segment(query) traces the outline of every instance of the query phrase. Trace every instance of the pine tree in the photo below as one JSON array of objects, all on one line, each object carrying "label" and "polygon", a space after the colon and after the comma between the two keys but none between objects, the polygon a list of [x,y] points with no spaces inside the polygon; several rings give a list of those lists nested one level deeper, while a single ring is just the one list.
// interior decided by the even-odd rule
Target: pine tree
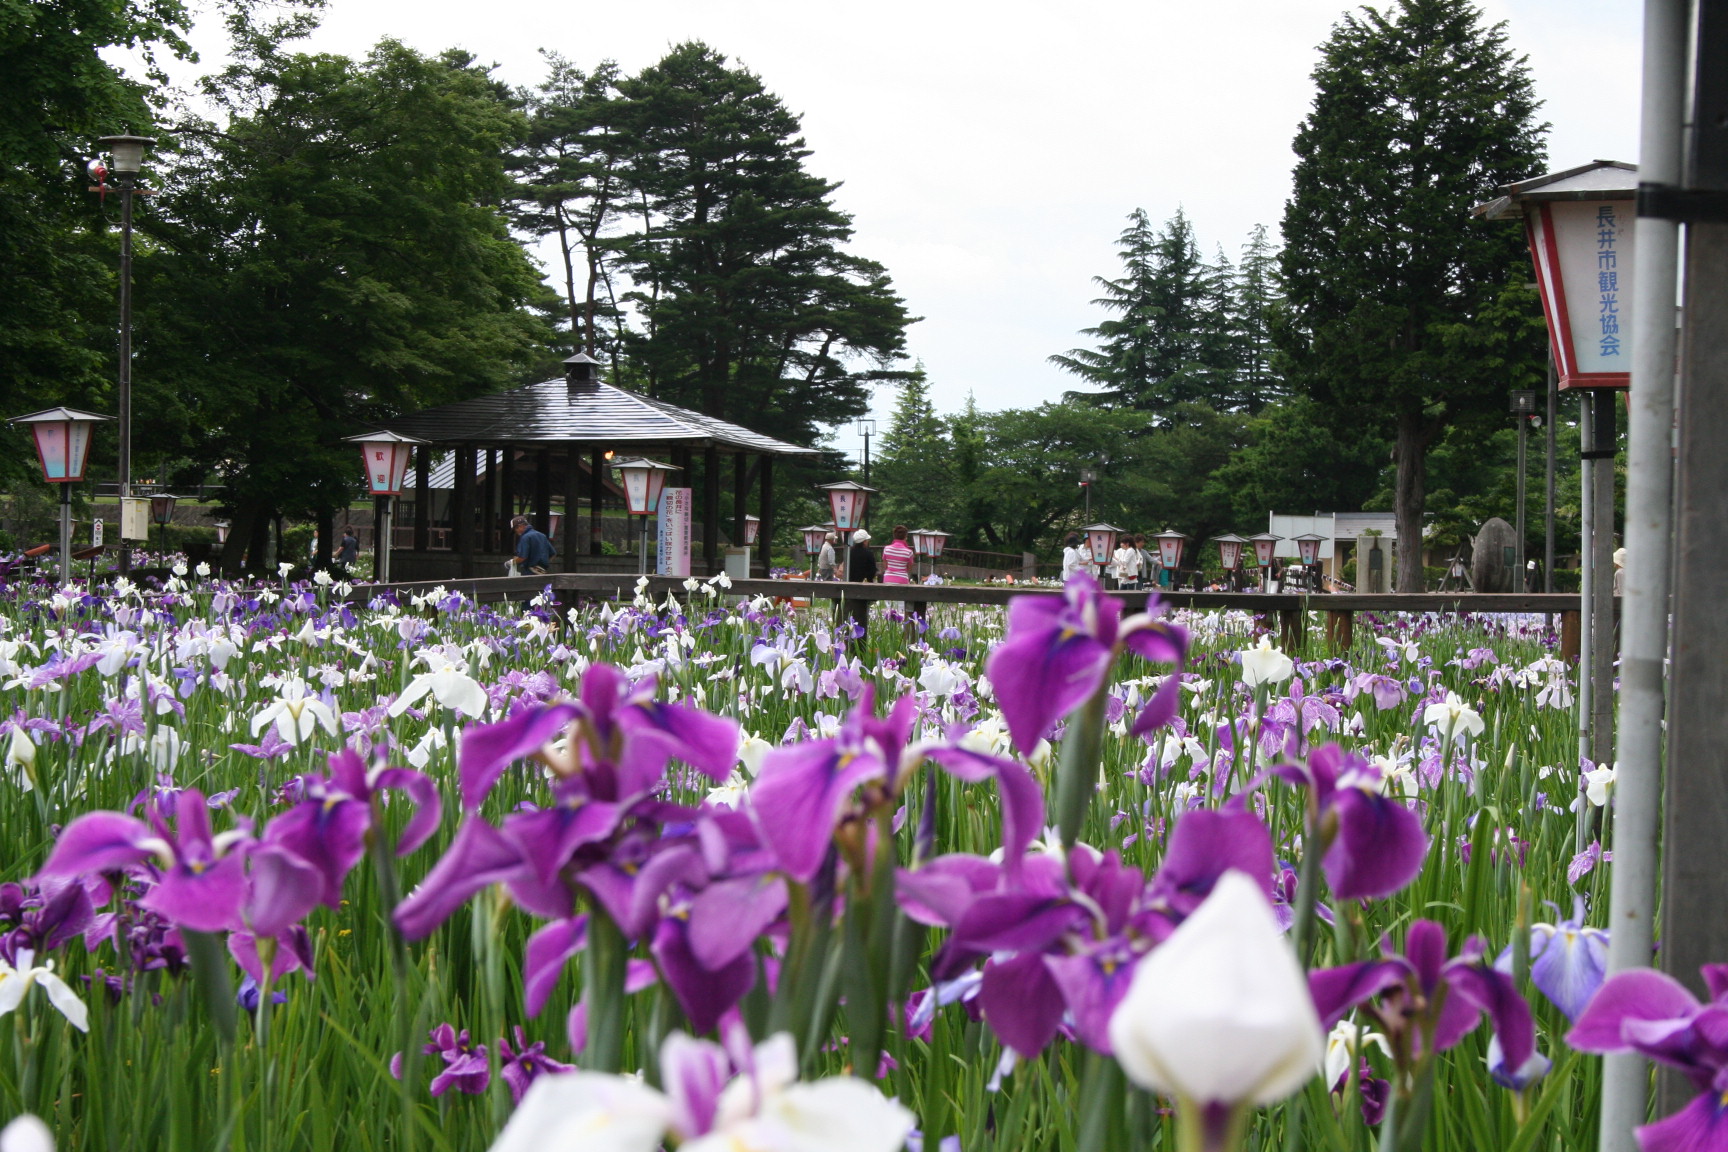
[{"label": "pine tree", "polygon": [[901,387],[890,423],[881,439],[874,480],[883,493],[880,523],[901,522],[912,528],[931,528],[954,531],[955,475],[946,421],[938,415],[930,399],[927,381],[921,365]]},{"label": "pine tree", "polygon": [[1235,279],[1235,320],[1238,354],[1238,391],[1243,406],[1250,414],[1258,414],[1264,407],[1284,395],[1283,381],[1273,366],[1272,319],[1281,301],[1278,283],[1278,252],[1271,242],[1265,224],[1256,224],[1243,248]]},{"label": "pine tree", "polygon": [[1426,453],[1448,425],[1501,408],[1507,389],[1531,386],[1540,370],[1541,345],[1527,321],[1534,311],[1520,231],[1477,219],[1469,210],[1503,184],[1542,170],[1542,132],[1527,63],[1507,49],[1505,25],[1487,26],[1470,0],[1399,0],[1384,12],[1364,8],[1337,23],[1315,72],[1316,100],[1295,141],[1294,193],[1285,210],[1281,264],[1287,300],[1276,334],[1295,383],[1321,404],[1384,417],[1395,446],[1400,591],[1420,591]]}]

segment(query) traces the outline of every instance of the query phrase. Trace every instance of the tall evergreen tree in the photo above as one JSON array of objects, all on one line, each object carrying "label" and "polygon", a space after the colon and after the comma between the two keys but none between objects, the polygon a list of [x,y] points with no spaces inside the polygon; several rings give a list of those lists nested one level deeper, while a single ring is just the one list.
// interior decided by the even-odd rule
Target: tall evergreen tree
[{"label": "tall evergreen tree", "polygon": [[913,528],[931,527],[951,532],[955,498],[955,475],[946,421],[937,413],[931,401],[927,382],[921,367],[901,386],[893,415],[881,439],[873,483],[884,492],[878,523],[902,522]]},{"label": "tall evergreen tree", "polygon": [[643,214],[643,227],[620,241],[621,256],[634,284],[627,298],[643,321],[625,337],[634,378],[647,392],[790,440],[809,442],[819,425],[836,423],[867,411],[870,383],[906,377],[892,363],[903,356],[905,328],[911,321],[883,266],[845,251],[852,234],[851,219],[831,202],[836,185],[807,172],[798,118],[753,75],[701,43],[680,45],[657,64],[618,85],[623,101],[616,120],[629,148],[629,178]]},{"label": "tall evergreen tree", "polygon": [[1141,397],[1151,394],[1157,380],[1158,349],[1157,344],[1156,280],[1158,267],[1157,238],[1145,210],[1137,207],[1129,215],[1129,226],[1119,235],[1118,250],[1124,273],[1118,280],[1095,276],[1093,282],[1105,293],[1091,303],[1114,314],[1081,333],[1099,342],[1097,349],[1079,349],[1049,357],[1050,362],[1080,377],[1097,390],[1074,397],[1109,406],[1135,406]]},{"label": "tall evergreen tree", "polygon": [[1283,395],[1283,382],[1273,363],[1272,323],[1274,314],[1281,302],[1278,274],[1278,252],[1270,240],[1266,224],[1256,224],[1242,250],[1235,281],[1235,320],[1239,378],[1238,389],[1244,409],[1254,415]]},{"label": "tall evergreen tree", "polygon": [[1508,49],[1504,24],[1487,26],[1471,0],[1399,0],[1383,12],[1365,8],[1340,20],[1323,48],[1313,109],[1296,134],[1294,192],[1285,210],[1281,264],[1288,301],[1276,336],[1295,383],[1320,403],[1383,416],[1395,446],[1400,591],[1420,591],[1426,452],[1448,425],[1500,408],[1507,389],[1532,386],[1540,370],[1540,342],[1531,323],[1535,305],[1522,285],[1529,273],[1519,230],[1473,218],[1469,209],[1505,183],[1541,170],[1543,132],[1527,64]]}]

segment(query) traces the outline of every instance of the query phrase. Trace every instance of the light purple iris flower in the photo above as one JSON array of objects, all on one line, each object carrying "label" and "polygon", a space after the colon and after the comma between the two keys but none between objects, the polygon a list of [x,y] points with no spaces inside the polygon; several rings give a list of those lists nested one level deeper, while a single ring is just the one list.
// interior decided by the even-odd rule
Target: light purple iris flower
[{"label": "light purple iris flower", "polygon": [[1435,1050],[1444,1051],[1459,1043],[1487,1014],[1501,1049],[1503,1067],[1523,1076],[1541,1059],[1536,1049],[1533,1014],[1507,975],[1494,969],[1485,959],[1483,941],[1473,936],[1457,957],[1448,959],[1445,929],[1431,920],[1416,920],[1406,934],[1405,953],[1310,973],[1310,990],[1324,1027],[1329,1029],[1360,1004],[1376,1019],[1388,1037],[1408,1032],[1413,1052],[1431,1026]]},{"label": "light purple iris flower", "polygon": [[[1573,917],[1554,924],[1540,923],[1530,925],[1530,976],[1533,984],[1572,1021],[1576,1021],[1602,985],[1607,977],[1608,931],[1584,926],[1584,900],[1580,897],[1575,899]],[[1496,960],[1496,968],[1510,973],[1513,953],[1509,946]]]},{"label": "light purple iris flower", "polygon": [[1400,801],[1384,794],[1380,771],[1364,758],[1330,743],[1313,750],[1304,763],[1282,765],[1273,771],[1291,782],[1310,788],[1310,826],[1319,830],[1325,845],[1321,865],[1333,894],[1340,899],[1383,898],[1402,889],[1420,873],[1429,845],[1418,815]]},{"label": "light purple iris flower", "polygon": [[1701,1004],[1686,987],[1669,975],[1648,969],[1635,969],[1612,975],[1584,1010],[1566,1039],[1572,1048],[1589,1053],[1634,1052],[1680,1071],[1700,1094],[1679,1112],[1636,1130],[1642,1152],[1721,1152],[1728,1149],[1728,965],[1705,965],[1701,971],[1711,1001]]},{"label": "light purple iris flower", "polygon": [[[1147,612],[1123,621],[1121,602],[1104,595],[1097,581],[1082,572],[1070,577],[1060,596],[1040,595],[1017,596],[1010,601],[1006,640],[990,654],[985,668],[1016,748],[1029,754],[1058,721],[1094,694],[1106,681],[1120,646],[1149,659],[1181,665],[1187,653],[1187,631],[1155,617],[1156,595],[1149,600]],[[1146,706],[1154,721],[1167,721],[1180,698],[1172,677]],[[1141,735],[1156,723],[1136,721],[1134,732]]]}]

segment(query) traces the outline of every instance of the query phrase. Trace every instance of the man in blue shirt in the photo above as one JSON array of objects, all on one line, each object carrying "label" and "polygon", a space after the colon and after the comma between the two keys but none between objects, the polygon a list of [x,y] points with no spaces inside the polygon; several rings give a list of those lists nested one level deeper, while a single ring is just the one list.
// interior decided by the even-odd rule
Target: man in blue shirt
[{"label": "man in blue shirt", "polygon": [[553,552],[551,543],[546,535],[532,527],[526,517],[517,515],[511,522],[517,538],[515,556],[518,573],[526,574],[546,574],[550,569],[550,562]]}]

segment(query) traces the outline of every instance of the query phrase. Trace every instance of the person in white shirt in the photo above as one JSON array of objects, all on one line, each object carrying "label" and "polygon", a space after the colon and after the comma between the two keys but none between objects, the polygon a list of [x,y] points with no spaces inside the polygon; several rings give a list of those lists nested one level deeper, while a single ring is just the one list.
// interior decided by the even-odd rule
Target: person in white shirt
[{"label": "person in white shirt", "polygon": [[1138,590],[1140,578],[1140,553],[1132,544],[1132,538],[1125,536],[1113,554],[1113,565],[1119,590]]},{"label": "person in white shirt", "polygon": [[1081,537],[1076,533],[1069,533],[1065,540],[1061,573],[1064,584],[1076,572],[1090,570],[1090,553],[1081,547]]}]

